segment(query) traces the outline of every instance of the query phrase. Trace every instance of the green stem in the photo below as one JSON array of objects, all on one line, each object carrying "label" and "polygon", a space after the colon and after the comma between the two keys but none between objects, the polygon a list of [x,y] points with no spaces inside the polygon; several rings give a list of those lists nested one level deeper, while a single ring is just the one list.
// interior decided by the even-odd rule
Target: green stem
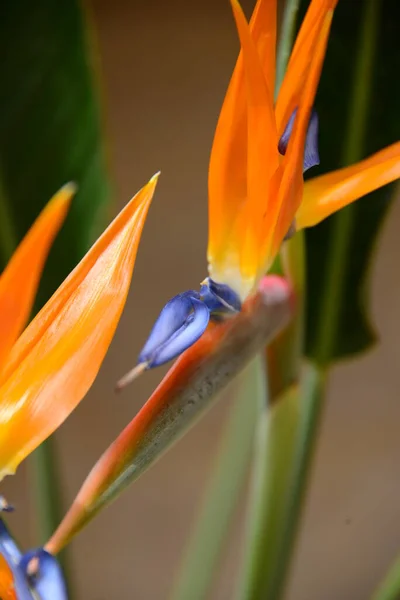
[{"label": "green stem", "polygon": [[296,299],[296,305],[293,318],[289,324],[279,336],[272,341],[267,350],[270,392],[272,401],[284,392],[288,387],[299,381],[301,372],[302,358],[304,343],[305,292],[304,288],[306,276],[305,267],[305,239],[304,232],[300,231],[291,239],[284,244],[281,250],[281,262],[284,274],[291,283]]},{"label": "green stem", "polygon": [[262,366],[259,356],[249,365],[236,384],[235,401],[221,439],[220,447],[204,497],[203,503],[190,539],[171,598],[175,600],[201,600],[207,598],[236,505],[240,490],[244,483],[251,455],[257,416],[259,412],[259,402],[264,402],[266,391],[266,385]]},{"label": "green stem", "polygon": [[277,600],[283,596],[297,535],[312,462],[323,405],[322,401],[324,393],[324,375],[312,365],[309,365],[302,381],[301,392],[298,397],[299,403],[299,421],[295,436],[292,454],[292,464],[288,460],[289,483],[286,492],[287,506],[282,520],[283,526],[276,561],[276,569],[269,585],[269,595],[262,598],[262,600]]},{"label": "green stem", "polygon": [[33,494],[35,506],[35,516],[41,544],[46,542],[52,534],[63,516],[63,512],[61,506],[60,487],[57,483],[57,476],[58,472],[54,440],[48,437],[36,450],[30,458],[31,474]]},{"label": "green stem", "polygon": [[269,410],[264,410],[259,419],[253,468],[252,486],[248,513],[247,534],[244,567],[238,595],[239,600],[255,600],[276,599],[284,581],[282,555],[286,545],[286,526],[290,497],[287,492],[292,488],[293,470],[293,459],[297,444],[299,421],[302,414],[299,391],[296,386],[287,390]]},{"label": "green stem", "polygon": [[287,65],[289,59],[294,37],[297,16],[300,4],[300,0],[286,0],[284,9],[280,34],[279,46],[277,60],[275,95],[277,95],[283,80]]},{"label": "green stem", "polygon": [[400,596],[400,557],[398,557],[393,565],[391,566],[389,571],[380,585],[373,596],[373,600],[399,600]]}]

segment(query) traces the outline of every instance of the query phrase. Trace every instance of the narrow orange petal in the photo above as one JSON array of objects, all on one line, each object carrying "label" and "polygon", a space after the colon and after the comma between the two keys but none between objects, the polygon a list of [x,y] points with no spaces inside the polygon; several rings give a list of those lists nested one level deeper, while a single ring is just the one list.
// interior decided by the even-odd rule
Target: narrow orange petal
[{"label": "narrow orange petal", "polygon": [[243,56],[247,95],[248,146],[247,165],[247,201],[243,216],[240,220],[242,231],[247,226],[246,246],[243,259],[242,271],[246,274],[253,274],[258,262],[259,233],[262,216],[268,200],[270,181],[279,164],[278,153],[278,142],[273,105],[272,93],[267,86],[256,46],[251,36],[250,30],[240,5],[237,0],[231,0],[232,7],[240,39]]},{"label": "narrow orange petal", "polygon": [[338,0],[312,0],[310,4],[296,40],[289,62],[286,73],[279,92],[276,105],[276,119],[279,136],[281,136],[288,121],[294,109],[299,106],[300,100],[308,74],[308,70],[312,59],[314,55],[315,45],[317,41],[327,13],[334,10]]},{"label": "narrow orange petal", "polygon": [[312,179],[305,183],[302,203],[296,215],[296,225],[298,229],[315,225],[333,213],[365,195],[395,180],[400,178],[400,141],[365,159],[353,165]]},{"label": "narrow orange petal", "polygon": [[93,383],[112,338],[124,306],[130,283],[140,236],[157,181],[156,175],[131,201],[115,219],[28,327],[15,344],[1,375],[0,388],[0,476],[14,472],[19,463],[61,424],[81,400]]},{"label": "narrow orange petal", "polygon": [[[283,160],[283,175],[277,193],[278,201],[276,205],[279,212],[274,214],[267,214],[265,222],[266,233],[263,237],[265,246],[264,254],[267,258],[266,264],[270,263],[270,257],[274,257],[278,251],[284,237],[288,231],[302,200],[303,192],[303,161],[305,141],[310,116],[320,76],[333,15],[333,11],[331,10],[325,14],[324,21],[314,48],[313,56],[309,69],[306,82],[300,98],[300,103],[295,121],[293,132],[290,139],[286,154]],[[262,265],[260,276],[266,265]],[[271,229],[273,234],[271,238]]]},{"label": "narrow orange petal", "polygon": [[39,216],[18,247],[0,277],[0,366],[29,318],[44,264],[53,241],[65,218],[71,199],[75,192],[75,185],[67,184],[53,197]]},{"label": "narrow orange petal", "polygon": [[[267,91],[269,98],[268,102],[269,118],[276,131],[272,109],[272,93],[274,88],[275,72],[276,20],[276,0],[258,0],[250,24],[251,37],[250,42],[252,46],[250,60],[248,54],[245,62],[242,49],[236,64],[221,111],[215,135],[210,159],[209,176],[209,237],[208,258],[211,265],[223,259],[230,251],[230,241],[234,244],[233,253],[237,253],[235,221],[248,196],[248,137],[249,133],[248,114],[248,93],[246,87],[246,80],[249,76],[249,65],[251,70],[250,77],[257,69],[255,94],[261,85]],[[267,139],[268,153],[276,151],[270,134]],[[268,159],[264,155],[264,167]],[[243,16],[244,22],[247,30],[247,24]],[[264,76],[260,78],[260,71]],[[261,92],[265,97],[265,90]]]},{"label": "narrow orange petal", "polygon": [[266,83],[272,95],[274,93],[275,85],[276,51],[277,17],[277,0],[258,0],[255,6],[250,22],[250,29],[252,38],[257,48],[257,52],[262,66]]}]

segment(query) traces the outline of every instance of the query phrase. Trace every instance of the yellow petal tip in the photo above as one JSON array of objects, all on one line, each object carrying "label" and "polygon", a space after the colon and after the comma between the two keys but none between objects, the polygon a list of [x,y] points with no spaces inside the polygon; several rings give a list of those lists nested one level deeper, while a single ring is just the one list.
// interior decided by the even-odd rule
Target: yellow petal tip
[{"label": "yellow petal tip", "polygon": [[152,183],[157,183],[158,180],[161,173],[161,171],[156,172],[151,178],[150,181]]}]

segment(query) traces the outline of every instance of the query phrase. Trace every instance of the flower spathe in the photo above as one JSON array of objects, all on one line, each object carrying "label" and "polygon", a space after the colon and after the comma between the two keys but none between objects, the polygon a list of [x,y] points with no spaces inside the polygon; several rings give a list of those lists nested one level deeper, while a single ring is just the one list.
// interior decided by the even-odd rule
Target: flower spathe
[{"label": "flower spathe", "polygon": [[68,416],[88,391],[96,376],[114,333],[124,306],[130,283],[140,236],[157,181],[156,174],[124,208],[19,337],[17,337],[29,315],[44,260],[51,243],[66,213],[74,188],[70,186],[62,189],[50,202],[18,248],[0,279],[0,329],[5,332],[0,341],[2,361],[0,365],[0,479],[9,473],[13,473],[20,462],[57,428]]}]

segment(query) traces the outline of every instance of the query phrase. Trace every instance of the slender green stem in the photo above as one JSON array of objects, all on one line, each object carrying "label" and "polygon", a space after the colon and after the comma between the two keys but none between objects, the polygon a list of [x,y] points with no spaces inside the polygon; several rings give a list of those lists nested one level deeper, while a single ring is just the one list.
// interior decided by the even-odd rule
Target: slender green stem
[{"label": "slender green stem", "polygon": [[287,390],[269,410],[263,410],[258,423],[249,510],[248,509],[247,537],[245,544],[245,554],[244,567],[240,583],[238,600],[262,600],[276,597],[277,579],[281,572],[281,550],[283,546],[289,499],[287,491],[291,486],[293,467],[293,457],[296,445],[301,405],[297,386]]},{"label": "slender green stem", "polygon": [[378,588],[372,598],[372,600],[399,600],[400,596],[400,557],[398,557],[394,563],[390,568],[383,581]]},{"label": "slender green stem", "polygon": [[279,397],[287,387],[299,381],[301,371],[304,337],[305,296],[304,292],[305,282],[305,239],[304,232],[300,231],[283,245],[281,252],[281,264],[285,275],[293,286],[296,300],[296,305],[293,318],[285,329],[267,348],[270,394],[272,400]]},{"label": "slender green stem", "polygon": [[299,396],[299,421],[292,453],[292,464],[288,463],[290,474],[289,484],[286,492],[287,504],[283,521],[282,535],[277,555],[276,568],[269,587],[269,594],[261,600],[277,600],[283,596],[288,573],[291,565],[291,560],[297,535],[313,457],[315,445],[323,408],[324,386],[324,376],[322,372],[309,364],[303,379]]},{"label": "slender green stem", "polygon": [[235,387],[235,400],[223,433],[218,453],[204,497],[203,503],[190,539],[171,598],[175,600],[202,600],[207,598],[236,505],[240,490],[244,483],[251,455],[257,416],[259,412],[259,403],[265,403],[266,385],[263,369],[258,356],[247,368],[240,377]]},{"label": "slender green stem", "polygon": [[289,58],[294,37],[297,16],[300,4],[300,0],[286,0],[284,8],[282,21],[277,59],[276,80],[276,87],[275,85],[276,96],[282,83]]},{"label": "slender green stem", "polygon": [[46,542],[52,534],[59,523],[63,515],[61,505],[60,490],[57,484],[57,478],[58,470],[55,458],[54,440],[49,438],[39,446],[30,459],[31,463],[31,475],[33,494],[35,501],[35,516],[41,544]]}]

